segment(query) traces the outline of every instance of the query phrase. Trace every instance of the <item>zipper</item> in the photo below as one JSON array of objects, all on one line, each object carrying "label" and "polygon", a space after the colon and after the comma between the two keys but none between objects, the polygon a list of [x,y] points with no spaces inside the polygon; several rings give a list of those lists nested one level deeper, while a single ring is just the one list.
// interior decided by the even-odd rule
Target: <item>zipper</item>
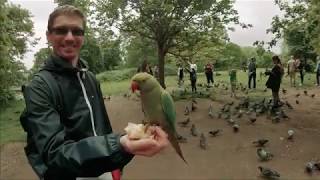
[{"label": "zipper", "polygon": [[82,81],[80,77],[80,72],[77,72],[77,77],[80,83],[84,97],[87,105],[89,109],[90,116],[92,128],[94,136],[97,136],[97,134],[95,130],[95,127],[93,115],[92,107],[89,100],[87,95],[86,90]]}]

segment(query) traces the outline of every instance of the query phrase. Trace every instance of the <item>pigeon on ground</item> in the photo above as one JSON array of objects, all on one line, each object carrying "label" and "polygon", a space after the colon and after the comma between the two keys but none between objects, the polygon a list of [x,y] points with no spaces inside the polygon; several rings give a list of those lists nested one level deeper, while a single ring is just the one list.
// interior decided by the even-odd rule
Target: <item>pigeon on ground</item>
[{"label": "pigeon on ground", "polygon": [[186,138],[181,135],[177,135],[177,139],[179,143],[187,143],[187,138]]},{"label": "pigeon on ground", "polygon": [[254,124],[256,122],[257,118],[257,114],[255,113],[253,113],[249,116],[249,120],[250,124]]},{"label": "pigeon on ground", "polygon": [[216,129],[218,130],[209,131],[209,134],[213,137],[214,137],[221,133],[223,131],[220,129]]},{"label": "pigeon on ground", "polygon": [[273,154],[269,152],[262,148],[258,148],[257,150],[257,154],[260,160],[263,161],[267,161],[272,159],[273,158]]},{"label": "pigeon on ground", "polygon": [[192,124],[190,131],[191,131],[191,135],[194,136],[198,136],[198,133],[194,124]]},{"label": "pigeon on ground", "polygon": [[185,108],[184,115],[189,115],[190,113],[189,107],[186,105]]},{"label": "pigeon on ground", "polygon": [[239,118],[241,118],[243,114],[243,111],[242,110],[238,110],[240,111],[238,112],[236,117]]},{"label": "pigeon on ground", "polygon": [[178,122],[178,123],[181,127],[185,127],[188,126],[188,125],[191,121],[189,116],[185,121]]},{"label": "pigeon on ground", "polygon": [[292,105],[287,101],[285,103],[288,107],[289,109],[293,109]]},{"label": "pigeon on ground", "polygon": [[273,179],[275,180],[280,178],[280,174],[276,171],[266,167],[258,166],[258,168],[260,171],[262,177],[269,179]]},{"label": "pigeon on ground", "polygon": [[289,130],[288,131],[288,135],[287,139],[289,140],[293,140],[293,135],[296,133],[291,129]]},{"label": "pigeon on ground", "polygon": [[233,130],[235,133],[239,131],[240,126],[237,124],[235,124],[231,127],[233,127]]},{"label": "pigeon on ground", "polygon": [[212,104],[210,104],[209,109],[209,113],[208,114],[210,118],[213,118],[214,116],[213,111]]},{"label": "pigeon on ground", "polygon": [[283,88],[282,89],[282,93],[285,94],[286,94],[287,90]]},{"label": "pigeon on ground", "polygon": [[307,162],[306,166],[305,167],[305,171],[310,174],[312,174],[315,169],[316,171],[317,167],[315,165],[316,163],[312,161],[311,162]]},{"label": "pigeon on ground", "polygon": [[255,141],[253,141],[253,145],[254,144],[258,147],[264,147],[265,144],[269,142],[269,140],[267,139],[259,139]]},{"label": "pigeon on ground", "polygon": [[192,101],[191,104],[191,111],[195,111],[197,108],[196,103]]},{"label": "pigeon on ground", "polygon": [[281,116],[277,115],[273,117],[272,118],[272,123],[279,123],[280,121],[280,117]]},{"label": "pigeon on ground", "polygon": [[205,149],[203,150],[207,149],[207,141],[205,135],[202,133],[201,132],[200,139],[200,145],[201,149]]},{"label": "pigeon on ground", "polygon": [[230,118],[226,121],[231,125],[234,125],[236,123],[235,120],[234,120]]},{"label": "pigeon on ground", "polygon": [[282,108],[277,114],[279,115],[279,117],[286,119],[290,118],[289,117]]}]

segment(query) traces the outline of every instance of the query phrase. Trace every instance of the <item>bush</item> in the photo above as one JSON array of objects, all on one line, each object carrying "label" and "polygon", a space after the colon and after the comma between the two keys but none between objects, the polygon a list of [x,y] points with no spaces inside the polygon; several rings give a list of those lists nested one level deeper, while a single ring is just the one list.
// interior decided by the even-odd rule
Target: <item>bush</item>
[{"label": "bush", "polygon": [[96,76],[98,80],[98,81],[102,82],[109,81],[119,81],[129,79],[136,73],[136,68],[127,68],[129,69],[116,70],[108,71],[101,73],[97,75]]}]

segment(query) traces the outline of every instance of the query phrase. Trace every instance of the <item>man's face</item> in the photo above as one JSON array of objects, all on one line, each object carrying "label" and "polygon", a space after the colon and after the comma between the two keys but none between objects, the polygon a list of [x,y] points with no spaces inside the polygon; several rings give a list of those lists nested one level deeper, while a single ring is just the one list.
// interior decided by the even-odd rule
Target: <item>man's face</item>
[{"label": "man's face", "polygon": [[52,44],[54,54],[63,58],[69,61],[72,61],[79,58],[79,53],[84,41],[83,31],[84,27],[83,26],[83,22],[81,18],[77,16],[59,15],[61,16],[56,17],[53,24],[52,28],[49,33],[48,31],[47,33],[47,37],[48,41]]}]

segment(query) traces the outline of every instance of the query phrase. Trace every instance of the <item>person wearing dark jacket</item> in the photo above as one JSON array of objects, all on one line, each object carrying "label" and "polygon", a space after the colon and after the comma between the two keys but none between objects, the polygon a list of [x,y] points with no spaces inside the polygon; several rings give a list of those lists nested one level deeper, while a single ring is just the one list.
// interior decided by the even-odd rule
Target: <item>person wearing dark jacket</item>
[{"label": "person wearing dark jacket", "polygon": [[195,69],[193,68],[190,69],[186,68],[185,67],[186,71],[188,71],[190,75],[190,79],[191,85],[192,93],[196,93],[197,91],[196,84],[197,78],[197,74]]},{"label": "person wearing dark jacket", "polygon": [[[48,21],[47,38],[53,50],[53,54],[48,58],[44,66],[39,73],[47,72],[56,80],[49,82],[39,75],[35,75],[31,82],[23,88],[23,93],[25,98],[26,108],[20,118],[21,124],[27,133],[27,145],[25,149],[29,162],[40,179],[73,180],[79,177],[97,177],[103,174],[110,179],[120,175],[119,170],[131,161],[134,155],[151,156],[155,155],[168,145],[167,136],[161,128],[153,126],[149,129],[156,138],[150,138],[135,140],[129,139],[127,135],[120,135],[113,132],[105,107],[100,85],[93,74],[89,71],[84,61],[80,59],[79,54],[84,41],[84,36],[85,18],[79,9],[69,5],[57,7],[51,14]],[[57,89],[50,88],[55,82]]]},{"label": "person wearing dark jacket", "polygon": [[271,71],[266,71],[265,74],[268,75],[269,75],[269,77],[266,83],[267,88],[269,88],[272,90],[273,102],[273,108],[277,108],[279,105],[280,100],[279,95],[280,86],[282,77],[284,73],[280,58],[277,56],[273,56],[272,59],[274,65]]},{"label": "person wearing dark jacket", "polygon": [[249,63],[248,66],[248,88],[251,89],[251,81],[253,81],[253,87],[255,90],[256,86],[256,60],[255,58],[251,58]]}]

